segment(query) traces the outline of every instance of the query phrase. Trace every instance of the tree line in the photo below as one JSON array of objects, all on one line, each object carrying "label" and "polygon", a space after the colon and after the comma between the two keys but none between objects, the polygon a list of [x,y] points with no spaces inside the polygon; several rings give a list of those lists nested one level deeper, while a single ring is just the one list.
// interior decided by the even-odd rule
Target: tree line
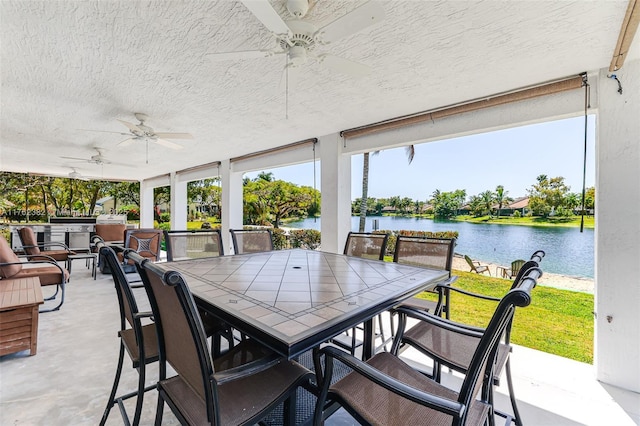
[{"label": "tree line", "polygon": [[[92,180],[87,181],[75,179],[31,175],[22,173],[0,172],[0,215],[10,221],[47,221],[50,216],[92,216],[96,211],[97,201],[104,197],[113,197],[115,209],[104,213],[126,214],[130,220],[139,219],[140,201],[140,182],[116,182]],[[274,179],[273,173],[262,172],[253,180],[245,178],[243,182],[243,209],[244,223],[249,224],[278,226],[285,218],[313,216],[319,213],[320,192],[313,188]],[[219,178],[212,178],[187,183],[188,216],[190,220],[213,218],[220,221],[221,191]],[[155,219],[161,222],[169,222],[171,213],[161,211],[159,206],[168,206],[171,195],[169,186],[154,188]]]},{"label": "tree line", "polygon": [[[494,215],[499,217],[507,206],[514,201],[503,185],[499,185],[493,190],[489,190],[467,197],[466,190],[462,189],[446,192],[436,189],[429,198],[424,201],[416,200],[406,197],[373,198],[369,196],[366,200],[366,215],[379,215],[383,213],[386,207],[390,207],[396,214],[413,215],[432,215],[437,218],[450,219],[464,213],[479,217],[489,215]],[[535,182],[527,191],[529,201],[526,211],[533,216],[547,217],[551,216],[564,217],[570,216],[583,209],[587,212],[593,211],[595,202],[595,187],[586,188],[584,206],[582,208],[582,194],[572,192],[562,176],[550,178],[543,174],[537,177]],[[352,202],[352,214],[357,215],[361,214],[362,199],[358,198]],[[522,214],[520,210],[516,215]]]},{"label": "tree line", "polygon": [[[83,181],[75,179],[39,176],[18,173],[0,172],[0,214],[12,221],[47,221],[49,216],[92,215],[96,210],[96,203],[101,198],[109,196],[114,198],[117,213],[127,213],[131,219],[139,218],[140,188],[138,182]],[[263,171],[254,179],[245,178],[243,182],[243,220],[247,224],[279,226],[283,219],[316,216],[320,211],[320,192],[313,188],[275,179],[273,173]],[[493,215],[500,216],[504,208],[513,200],[503,185],[498,185],[495,190],[487,190],[467,198],[466,189],[447,192],[436,189],[429,199],[423,200],[414,200],[408,197],[366,198],[366,214],[382,214],[386,206],[397,213],[408,215],[433,215],[437,218],[452,218],[464,212],[476,216]],[[582,194],[571,192],[563,177],[550,178],[546,175],[540,175],[528,191],[529,203],[527,209],[533,216],[571,216],[577,209],[582,210]],[[192,210],[188,212],[190,220],[213,217],[220,220],[221,192],[219,177],[187,183],[187,198]],[[154,202],[156,206],[168,205],[170,198],[170,187],[154,188]],[[594,208],[595,192],[594,187],[586,189],[584,209],[591,212]],[[352,202],[352,214],[360,214],[363,199],[359,198]],[[156,211],[156,220],[168,222],[170,214]],[[193,205],[200,206],[195,211]]]}]

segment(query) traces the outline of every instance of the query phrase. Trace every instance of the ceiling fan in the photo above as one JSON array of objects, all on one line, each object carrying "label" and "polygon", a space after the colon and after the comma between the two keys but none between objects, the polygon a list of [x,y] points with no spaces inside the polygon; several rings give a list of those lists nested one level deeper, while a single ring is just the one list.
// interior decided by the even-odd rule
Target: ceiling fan
[{"label": "ceiling fan", "polygon": [[284,21],[278,14],[267,0],[240,0],[273,35],[276,41],[275,48],[268,50],[263,50],[224,52],[209,54],[215,60],[243,59],[268,57],[279,54],[285,54],[287,58],[285,69],[296,68],[305,64],[310,60],[335,71],[357,77],[369,74],[372,70],[369,66],[327,53],[315,51],[316,47],[327,45],[342,38],[356,33],[383,20],[386,16],[382,5],[376,1],[370,1],[323,27],[319,28],[311,22],[301,20],[309,10],[308,0],[286,0],[287,9],[294,19]]},{"label": "ceiling fan", "polygon": [[[128,136],[128,138],[118,143],[117,146],[127,146],[132,144],[137,141],[150,142],[173,149],[183,149],[183,146],[166,140],[167,139],[193,139],[193,135],[186,133],[177,133],[157,132],[152,128],[144,124],[148,119],[148,115],[141,113],[134,113],[135,116],[139,123],[135,124],[119,119],[117,120],[129,129],[129,133],[97,130],[87,130],[90,131],[108,133],[116,133],[124,136]],[[83,131],[88,129],[79,129]]]},{"label": "ceiling fan", "polygon": [[61,156],[60,158],[73,160],[78,161],[84,161],[91,164],[102,165],[107,164],[111,164],[111,161],[107,160],[100,149],[96,147],[93,148],[97,151],[97,155],[93,155],[89,158],[69,157],[65,156]]},{"label": "ceiling fan", "polygon": [[[135,124],[118,119],[119,122],[123,124],[129,129],[130,135],[129,138],[118,143],[118,146],[126,146],[130,145],[134,142],[140,140],[155,143],[159,145],[174,149],[183,149],[183,146],[166,140],[167,139],[193,139],[192,135],[188,133],[177,133],[155,132],[154,129],[144,124],[148,119],[148,115],[141,113],[134,113],[135,116],[139,123]],[[121,133],[124,135],[129,135],[126,133]]]},{"label": "ceiling fan", "polygon": [[85,177],[74,168],[72,168],[72,173],[71,171],[68,175],[69,178],[74,179],[80,180],[87,181],[90,179],[86,177]]}]

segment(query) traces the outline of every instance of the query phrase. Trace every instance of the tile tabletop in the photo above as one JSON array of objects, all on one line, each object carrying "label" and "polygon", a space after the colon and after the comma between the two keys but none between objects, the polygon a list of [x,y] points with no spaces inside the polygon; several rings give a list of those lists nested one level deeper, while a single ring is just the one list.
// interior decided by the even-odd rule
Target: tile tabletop
[{"label": "tile tabletop", "polygon": [[331,337],[421,291],[433,287],[448,276],[446,272],[316,251],[295,249],[171,262],[157,264],[164,269],[179,271],[183,276],[194,296],[206,307],[210,307],[214,313],[251,335],[251,331],[282,348],[274,348],[288,356],[326,340]]}]

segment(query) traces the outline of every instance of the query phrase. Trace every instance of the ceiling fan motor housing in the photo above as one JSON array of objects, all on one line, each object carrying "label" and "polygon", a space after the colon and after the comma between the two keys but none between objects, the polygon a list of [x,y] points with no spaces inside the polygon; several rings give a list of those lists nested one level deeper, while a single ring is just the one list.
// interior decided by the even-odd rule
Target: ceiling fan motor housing
[{"label": "ceiling fan motor housing", "polygon": [[309,7],[307,0],[288,0],[286,4],[287,9],[291,15],[297,18],[301,18],[305,16],[308,11]]}]

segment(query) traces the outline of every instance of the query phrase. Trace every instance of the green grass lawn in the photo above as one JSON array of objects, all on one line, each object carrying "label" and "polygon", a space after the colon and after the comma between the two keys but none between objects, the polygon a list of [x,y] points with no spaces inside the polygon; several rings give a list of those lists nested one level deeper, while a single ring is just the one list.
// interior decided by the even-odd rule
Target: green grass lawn
[{"label": "green grass lawn", "polygon": [[[513,343],[579,361],[589,363],[593,363],[593,348],[594,330],[593,309],[594,299],[592,294],[555,289],[550,287],[538,286],[532,292],[532,304],[525,308],[520,308],[516,311],[512,334]],[[451,292],[451,320],[481,326],[486,326],[495,307],[495,302],[481,300]],[[453,271],[459,277],[454,285],[463,289],[492,296],[501,297],[508,291],[510,284],[504,280],[462,271]],[[432,298],[433,293],[424,293],[419,297]]]},{"label": "green grass lawn", "polygon": [[[565,218],[561,218],[523,217],[507,217],[507,216],[498,218],[494,216],[487,216],[477,217],[466,215],[464,216],[459,216],[454,220],[475,223],[504,224],[534,226],[539,226],[576,227],[580,227],[581,217],[579,216],[573,216]],[[584,221],[584,227],[587,228],[593,229],[595,221],[594,216],[585,216]]]}]

